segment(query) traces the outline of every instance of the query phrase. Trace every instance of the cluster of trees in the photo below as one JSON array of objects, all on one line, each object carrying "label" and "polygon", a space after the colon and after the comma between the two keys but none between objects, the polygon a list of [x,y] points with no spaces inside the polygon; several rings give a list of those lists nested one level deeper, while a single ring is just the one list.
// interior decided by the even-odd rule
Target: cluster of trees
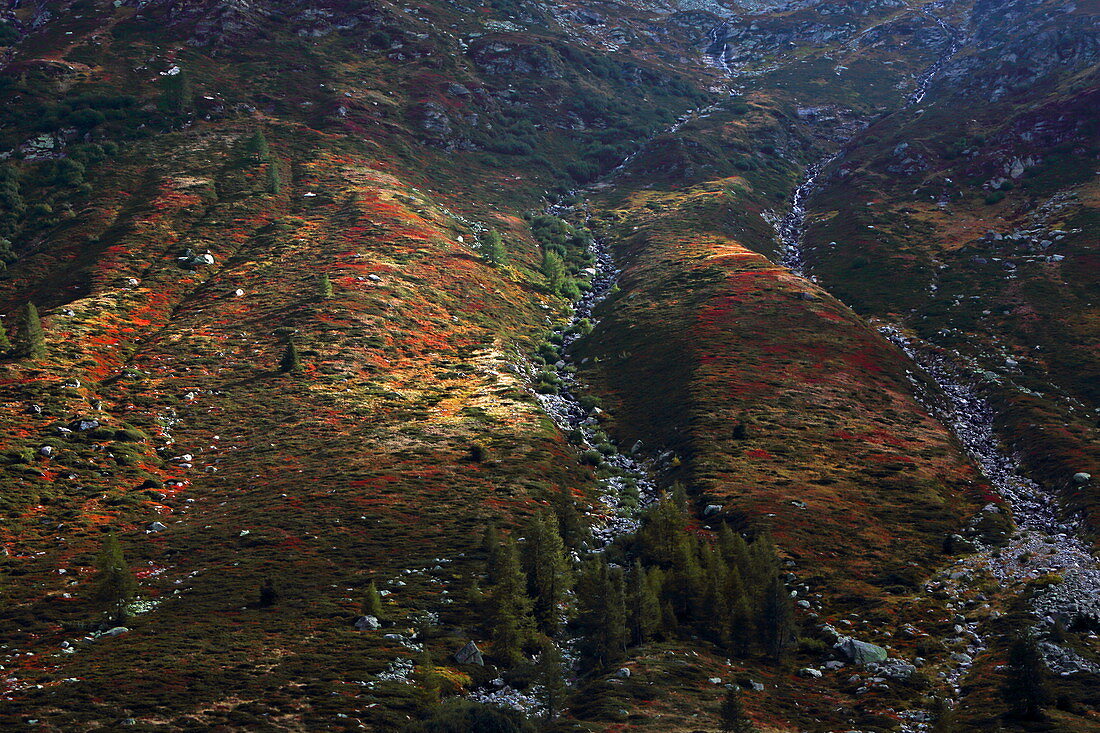
[{"label": "cluster of trees", "polygon": [[786,656],[796,638],[792,600],[784,585],[774,544],[765,535],[748,542],[724,524],[716,537],[690,531],[682,490],[647,510],[638,534],[574,563],[562,536],[560,515],[547,511],[537,514],[522,528],[521,542],[490,527],[485,536],[487,595],[477,590],[493,643],[493,656],[502,666],[515,667],[525,662],[525,653],[537,648],[541,640],[557,638],[566,629],[580,635],[581,662],[585,670],[603,670],[621,661],[629,647],[658,639],[697,637],[709,640],[733,656],[744,657],[758,653],[776,661]]},{"label": "cluster of trees", "polygon": [[277,159],[271,154],[270,147],[262,129],[258,129],[245,143],[244,150],[246,158],[254,163],[266,166],[266,183],[267,191],[272,194],[279,194],[282,189],[282,181]]},{"label": "cluster of trees", "polygon": [[548,214],[530,214],[528,219],[532,232],[542,249],[542,260],[541,267],[549,290],[570,300],[578,299],[587,282],[580,272],[594,263],[594,257],[589,249],[592,242],[592,235],[587,229],[575,227],[558,217]]}]

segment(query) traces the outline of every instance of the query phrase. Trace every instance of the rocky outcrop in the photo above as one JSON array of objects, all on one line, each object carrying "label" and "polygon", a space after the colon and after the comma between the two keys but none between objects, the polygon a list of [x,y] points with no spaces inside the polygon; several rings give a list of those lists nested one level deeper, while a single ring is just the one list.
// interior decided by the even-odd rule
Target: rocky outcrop
[{"label": "rocky outcrop", "polygon": [[491,40],[470,49],[469,55],[482,70],[493,75],[534,75],[549,78],[562,78],[562,63],[556,52],[548,45],[516,40]]}]

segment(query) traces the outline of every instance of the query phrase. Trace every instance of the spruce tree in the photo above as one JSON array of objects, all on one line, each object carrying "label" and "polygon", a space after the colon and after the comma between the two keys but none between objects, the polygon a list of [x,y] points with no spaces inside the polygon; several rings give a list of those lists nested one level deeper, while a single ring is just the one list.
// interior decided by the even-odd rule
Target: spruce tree
[{"label": "spruce tree", "polygon": [[1014,641],[1009,650],[1008,674],[1003,689],[1004,698],[1009,705],[1010,714],[1014,717],[1026,720],[1037,720],[1042,718],[1042,707],[1050,702],[1051,694],[1046,680],[1044,662],[1035,640],[1030,636],[1021,636]]},{"label": "spruce tree", "polygon": [[95,599],[105,604],[109,618],[115,623],[120,623],[125,620],[129,603],[134,599],[137,589],[137,581],[126,562],[120,544],[112,533],[104,538],[102,549],[96,561]]},{"label": "spruce tree", "polygon": [[515,667],[523,662],[523,649],[530,636],[533,623],[531,616],[531,602],[526,593],[526,581],[520,565],[518,548],[513,538],[506,536],[496,560],[496,566],[491,573],[495,581],[490,597],[488,612],[493,643],[493,655],[508,667]]},{"label": "spruce tree", "polygon": [[363,616],[372,616],[381,621],[385,619],[385,614],[381,596],[377,588],[375,581],[371,580],[365,592],[361,609]]},{"label": "spruce tree", "polygon": [[725,733],[752,733],[755,729],[750,719],[744,710],[740,692],[737,688],[731,688],[726,691],[719,709],[719,715],[721,730]]},{"label": "spruce tree", "polygon": [[529,594],[533,601],[533,610],[538,629],[549,635],[556,634],[559,624],[559,606],[571,585],[571,570],[565,556],[563,543],[559,533],[557,519],[547,511],[539,511],[527,524],[523,554],[524,568],[527,574]]},{"label": "spruce tree", "polygon": [[318,283],[319,293],[322,299],[331,299],[334,294],[333,286],[330,277],[327,272],[320,276]]},{"label": "spruce tree", "polygon": [[293,340],[289,340],[287,344],[280,362],[280,371],[284,373],[293,373],[301,370],[302,365],[299,353],[296,344]]},{"label": "spruce tree", "polygon": [[24,308],[21,326],[18,332],[14,350],[15,355],[21,358],[40,359],[46,355],[44,333],[39,314],[33,302],[27,302]]},{"label": "spruce tree", "polygon": [[505,263],[507,255],[501,236],[498,231],[494,229],[490,229],[486,235],[483,245],[483,255],[487,263],[494,267],[498,267]]},{"label": "spruce tree", "polygon": [[10,354],[13,348],[11,341],[10,341],[3,323],[3,321],[0,321],[0,359]]}]

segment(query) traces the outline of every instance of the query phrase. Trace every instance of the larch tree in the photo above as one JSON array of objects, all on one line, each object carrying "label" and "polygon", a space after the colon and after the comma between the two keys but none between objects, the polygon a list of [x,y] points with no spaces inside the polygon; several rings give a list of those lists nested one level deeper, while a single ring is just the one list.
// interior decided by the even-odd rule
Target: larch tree
[{"label": "larch tree", "polygon": [[128,606],[134,599],[137,589],[137,581],[126,562],[120,545],[114,534],[108,534],[104,539],[102,548],[96,562],[96,575],[94,583],[95,599],[106,605],[108,616],[113,623],[120,623],[126,619]]}]

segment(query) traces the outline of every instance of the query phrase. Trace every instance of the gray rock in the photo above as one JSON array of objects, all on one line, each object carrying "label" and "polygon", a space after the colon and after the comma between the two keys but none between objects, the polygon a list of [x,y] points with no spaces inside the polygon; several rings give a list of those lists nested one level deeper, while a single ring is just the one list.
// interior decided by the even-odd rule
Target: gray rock
[{"label": "gray rock", "polygon": [[461,664],[474,664],[480,666],[484,666],[484,661],[482,653],[474,642],[470,641],[454,655],[455,660]]},{"label": "gray rock", "polygon": [[1091,482],[1091,474],[1084,472],[1079,472],[1074,474],[1073,479],[1075,483],[1080,484],[1085,484]]},{"label": "gray rock", "polygon": [[621,678],[629,678],[631,675],[631,669],[623,667],[619,669],[615,672],[615,676]]},{"label": "gray rock", "polygon": [[146,529],[151,532],[159,532],[167,529],[167,526],[162,523],[158,521],[154,521],[147,525]]},{"label": "gray rock", "polygon": [[801,677],[810,678],[820,678],[824,675],[820,670],[813,668],[806,667],[808,668],[803,668],[798,671],[798,675]]},{"label": "gray rock", "polygon": [[52,446],[47,445],[40,447],[38,452],[41,456],[46,457],[50,457],[54,454],[54,449]]},{"label": "gray rock", "polygon": [[375,616],[365,615],[360,617],[356,620],[354,625],[356,629],[360,631],[375,630],[381,628],[381,623]]},{"label": "gray rock", "polygon": [[114,627],[101,633],[100,637],[116,637],[122,634],[129,632],[130,630],[129,628],[122,626],[117,626],[119,627]]},{"label": "gray rock", "polygon": [[887,650],[880,646],[850,638],[843,638],[833,647],[846,661],[856,664],[862,665],[874,662],[881,662],[886,660],[888,656]]},{"label": "gray rock", "polygon": [[724,506],[715,504],[710,504],[705,507],[703,514],[704,517],[710,517],[715,516],[721,512]]}]

